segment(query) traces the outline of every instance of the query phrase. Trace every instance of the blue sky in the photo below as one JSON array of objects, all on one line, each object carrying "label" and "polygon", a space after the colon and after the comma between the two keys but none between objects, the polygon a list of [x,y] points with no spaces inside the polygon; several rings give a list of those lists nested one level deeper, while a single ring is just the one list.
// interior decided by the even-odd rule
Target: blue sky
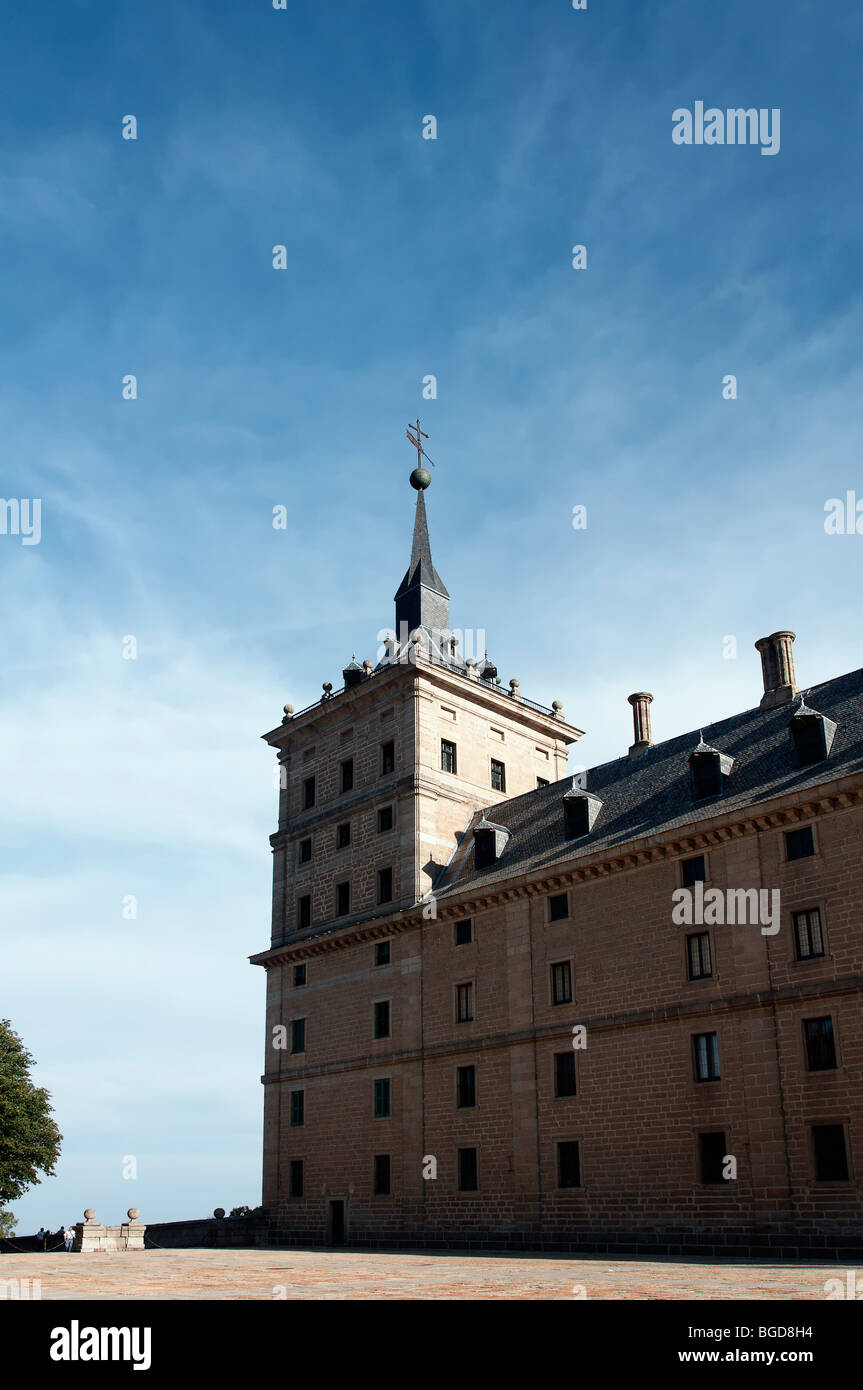
[{"label": "blue sky", "polygon": [[[434,560],[451,592],[453,626],[485,629],[500,673],[586,730],[578,758],[589,765],[623,754],[631,740],[630,691],[651,689],[657,740],[756,705],[761,689],[755,638],[791,626],[803,686],[859,666],[860,536],[825,536],[824,501],[863,488],[860,258],[863,12],[852,2],[591,0],[585,13],[563,0],[287,1],[123,4],[70,1],[4,15],[0,137],[0,414],[3,496],[42,498],[41,544],[0,535],[5,664],[0,696],[2,978],[0,1005],[36,1056],[66,1140],[58,1173],[15,1205],[22,1231],[78,1218],[86,1204],[110,1221],[135,1204],[147,1219],[177,1219],[259,1200],[264,976],[244,959],[268,944],[273,764],[258,735],[278,722],[282,704],[307,705],[353,654],[372,657],[409,555],[413,499],[405,424],[421,413],[435,464],[428,505]],[[672,144],[672,110],[695,104],[781,109],[781,151]],[[588,269],[571,269],[573,244],[588,246]],[[738,376],[738,400],[722,400],[724,374]],[[125,374],[138,376],[138,400],[121,399]],[[573,505],[588,506],[587,530],[572,530]],[[124,115],[137,116],[138,140],[120,138]],[[286,245],[288,269],[272,269],[273,245]],[[437,116],[438,140],[421,138],[425,115]],[[426,374],[438,378],[437,400],[421,399]],[[123,660],[124,636],[137,637],[138,659]],[[272,529],[275,505],[287,507],[287,529]],[[125,896],[137,898],[137,919],[122,918]]]}]

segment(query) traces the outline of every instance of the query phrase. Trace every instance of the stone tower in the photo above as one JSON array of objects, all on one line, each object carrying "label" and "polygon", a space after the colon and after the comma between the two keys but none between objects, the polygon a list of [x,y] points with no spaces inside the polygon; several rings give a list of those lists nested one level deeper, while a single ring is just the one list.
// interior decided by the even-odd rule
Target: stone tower
[{"label": "stone tower", "polygon": [[384,644],[378,663],[352,661],[343,669],[344,687],[336,692],[327,684],[318,702],[296,713],[288,706],[282,724],[263,736],[276,751],[281,771],[278,831],[271,837],[274,860],[272,946],[278,946],[298,936],[411,907],[430,893],[476,811],[566,775],[567,749],[583,732],[565,722],[559,701],[550,710],[523,698],[516,680],[503,691],[493,661],[461,654],[460,643],[469,649],[474,632],[456,635],[449,627],[449,595],[432,561],[424,496],[429,474],[418,468],[411,477],[417,496],[410,564],[395,596],[397,625]]}]

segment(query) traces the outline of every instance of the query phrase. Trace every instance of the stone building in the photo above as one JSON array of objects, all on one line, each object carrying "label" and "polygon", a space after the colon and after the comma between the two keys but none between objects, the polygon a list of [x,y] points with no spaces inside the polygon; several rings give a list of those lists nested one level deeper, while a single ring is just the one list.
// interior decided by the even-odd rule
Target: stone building
[{"label": "stone building", "polygon": [[626,756],[567,777],[567,750],[581,735],[556,702],[548,709],[503,686],[490,658],[464,657],[449,631],[448,593],[431,560],[424,497],[428,474],[420,469],[411,562],[396,596],[396,631],[379,661],[347,664],[342,689],[295,713],[266,735],[282,767],[270,948],[251,958],[268,972],[263,1200],[273,1241],[512,1246],[656,1252],[813,1253],[857,1260],[863,1213],[859,1180],[863,1160],[863,670],[797,691],[790,632],[760,640],[764,694],[754,709],[653,745],[649,693],[631,695],[635,736]]}]

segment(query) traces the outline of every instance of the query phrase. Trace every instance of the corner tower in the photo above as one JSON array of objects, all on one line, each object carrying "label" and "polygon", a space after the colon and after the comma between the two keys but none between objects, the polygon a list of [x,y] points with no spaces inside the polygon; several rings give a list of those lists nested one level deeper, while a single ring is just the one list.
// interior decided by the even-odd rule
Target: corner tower
[{"label": "corner tower", "polygon": [[449,625],[449,595],[432,561],[425,498],[431,475],[418,467],[409,479],[417,494],[410,563],[395,597],[396,627],[377,663],[353,659],[344,667],[341,690],[325,681],[321,698],[298,712],[286,705],[283,723],[263,736],[277,754],[280,768],[279,825],[271,840],[274,857],[272,947],[409,909],[430,892],[477,812],[566,775],[567,749],[583,732],[565,722],[559,701],[550,709],[525,699],[515,678],[504,691],[492,660],[463,655]]}]

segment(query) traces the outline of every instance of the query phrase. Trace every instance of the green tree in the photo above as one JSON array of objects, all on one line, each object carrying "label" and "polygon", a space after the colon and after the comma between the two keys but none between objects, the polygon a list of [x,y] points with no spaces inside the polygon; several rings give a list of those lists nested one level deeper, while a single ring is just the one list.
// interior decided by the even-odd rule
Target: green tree
[{"label": "green tree", "polygon": [[0,1238],[7,1238],[12,1236],[15,1230],[17,1222],[15,1217],[12,1212],[0,1210]]},{"label": "green tree", "polygon": [[62,1137],[54,1120],[48,1092],[34,1085],[28,1071],[35,1062],[7,1020],[0,1020],[0,1204],[16,1200],[31,1186],[42,1181],[39,1173],[53,1175],[60,1151]]}]

